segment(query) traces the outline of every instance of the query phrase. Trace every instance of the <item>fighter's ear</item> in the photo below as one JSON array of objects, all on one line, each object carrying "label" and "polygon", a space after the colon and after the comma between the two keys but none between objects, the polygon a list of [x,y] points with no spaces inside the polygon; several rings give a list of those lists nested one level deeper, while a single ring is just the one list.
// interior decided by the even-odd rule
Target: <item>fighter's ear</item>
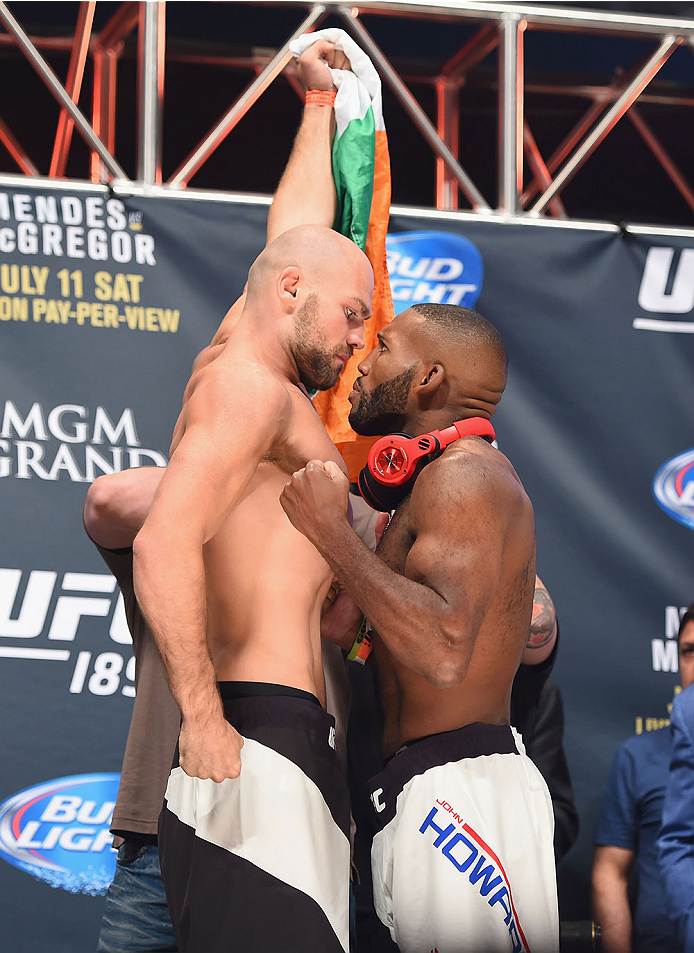
[{"label": "fighter's ear", "polygon": [[287,266],[279,274],[277,278],[277,288],[278,294],[282,302],[289,310],[293,310],[295,306],[301,278],[301,274],[299,268],[295,266]]},{"label": "fighter's ear", "polygon": [[442,364],[437,363],[429,365],[425,364],[415,375],[413,386],[414,393],[421,397],[431,397],[439,388],[443,384],[445,377],[445,370]]}]

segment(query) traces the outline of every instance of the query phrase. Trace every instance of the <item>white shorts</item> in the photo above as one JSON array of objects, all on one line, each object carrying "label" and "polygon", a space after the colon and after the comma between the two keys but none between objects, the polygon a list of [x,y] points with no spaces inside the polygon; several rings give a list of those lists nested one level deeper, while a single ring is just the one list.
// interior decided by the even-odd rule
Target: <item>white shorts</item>
[{"label": "white shorts", "polygon": [[559,953],[559,931],[553,839],[554,822],[551,801],[544,779],[525,753],[520,736],[509,726],[474,725],[417,740],[398,752],[369,786],[378,829],[371,848],[375,910],[403,953]]}]

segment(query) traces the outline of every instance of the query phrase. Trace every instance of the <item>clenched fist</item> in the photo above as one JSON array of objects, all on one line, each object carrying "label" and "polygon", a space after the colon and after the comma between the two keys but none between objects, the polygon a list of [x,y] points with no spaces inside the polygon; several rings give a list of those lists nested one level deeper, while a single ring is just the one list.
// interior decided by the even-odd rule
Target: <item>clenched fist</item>
[{"label": "clenched fist", "polygon": [[322,552],[322,545],[340,520],[347,522],[349,480],[337,463],[329,461],[310,460],[304,468],[294,473],[280,495],[280,502],[293,526],[309,539]]},{"label": "clenched fist", "polygon": [[333,90],[334,86],[329,68],[349,70],[351,68],[349,60],[345,54],[328,41],[320,39],[307,48],[297,61],[297,68],[299,77],[305,89]]}]

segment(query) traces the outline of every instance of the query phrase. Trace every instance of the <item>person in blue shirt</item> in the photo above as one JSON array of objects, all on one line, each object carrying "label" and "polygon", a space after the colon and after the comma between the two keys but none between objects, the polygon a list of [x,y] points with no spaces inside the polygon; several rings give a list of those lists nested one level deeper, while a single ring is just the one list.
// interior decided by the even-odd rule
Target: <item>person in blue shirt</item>
[{"label": "person in blue shirt", "polygon": [[[595,919],[601,924],[603,953],[679,953],[681,949],[676,925],[668,913],[664,888],[656,850],[656,839],[660,830],[668,774],[673,748],[673,730],[668,727],[632,737],[620,746],[613,761],[603,799],[595,837],[596,846],[592,875],[592,888]],[[678,648],[681,683],[684,689],[694,682],[694,604],[682,618],[678,635]],[[629,901],[629,881],[632,868],[637,875],[633,916]]]},{"label": "person in blue shirt", "polygon": [[[679,937],[684,953],[694,953],[694,684],[674,699],[671,723],[673,738],[673,746],[663,812],[663,822],[658,841],[658,854],[668,902],[668,913],[677,924]],[[694,671],[694,613],[680,639],[680,659],[686,653],[688,667]]]}]

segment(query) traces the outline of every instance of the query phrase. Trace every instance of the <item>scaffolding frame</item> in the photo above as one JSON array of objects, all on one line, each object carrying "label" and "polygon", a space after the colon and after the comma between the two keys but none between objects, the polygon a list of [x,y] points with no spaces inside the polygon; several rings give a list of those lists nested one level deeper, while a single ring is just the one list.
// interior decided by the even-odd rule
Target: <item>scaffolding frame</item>
[{"label": "scaffolding frame", "polygon": [[[47,181],[64,184],[67,158],[74,129],[85,139],[91,151],[90,181],[127,193],[171,195],[182,191],[191,198],[199,194],[189,187],[192,178],[280,74],[298,90],[289,43],[302,33],[317,29],[329,14],[334,14],[372,59],[381,76],[437,157],[433,204],[438,212],[457,211],[462,196],[477,216],[505,220],[570,220],[561,198],[562,191],[624,116],[628,118],[693,213],[694,189],[640,113],[636,101],[673,103],[685,110],[694,106],[694,98],[647,93],[649,85],[679,46],[694,47],[694,20],[593,12],[548,5],[460,0],[368,0],[349,6],[336,0],[318,3],[277,0],[254,6],[297,8],[297,27],[278,50],[255,50],[245,57],[166,52],[166,0],[125,0],[98,34],[93,31],[96,0],[81,1],[73,36],[30,37],[4,2],[0,0],[0,46],[17,45],[61,107]],[[166,56],[173,60],[248,68],[255,76],[165,183],[162,174],[162,131]],[[651,38],[654,48],[632,71],[603,87],[525,86],[523,58],[524,34],[533,29]],[[474,36],[430,78],[436,93],[436,124],[431,121],[401,75],[397,72],[362,23],[361,14],[473,22],[480,25]],[[498,46],[498,203],[493,210],[458,159],[459,92],[471,70]],[[137,30],[138,149],[136,179],[129,179],[114,153],[117,107],[116,84],[118,65],[127,38]],[[525,92],[582,96],[590,107],[549,157],[542,156],[524,113]],[[0,98],[0,138],[19,169],[20,176],[1,176],[1,182],[26,176],[39,180],[40,172],[22,145],[19,134],[4,122]],[[71,51],[66,80],[62,84],[40,50]],[[91,120],[79,107],[87,58],[92,57],[93,77]],[[239,195],[232,191],[213,193],[218,196]],[[524,183],[524,164],[532,179]]]}]

